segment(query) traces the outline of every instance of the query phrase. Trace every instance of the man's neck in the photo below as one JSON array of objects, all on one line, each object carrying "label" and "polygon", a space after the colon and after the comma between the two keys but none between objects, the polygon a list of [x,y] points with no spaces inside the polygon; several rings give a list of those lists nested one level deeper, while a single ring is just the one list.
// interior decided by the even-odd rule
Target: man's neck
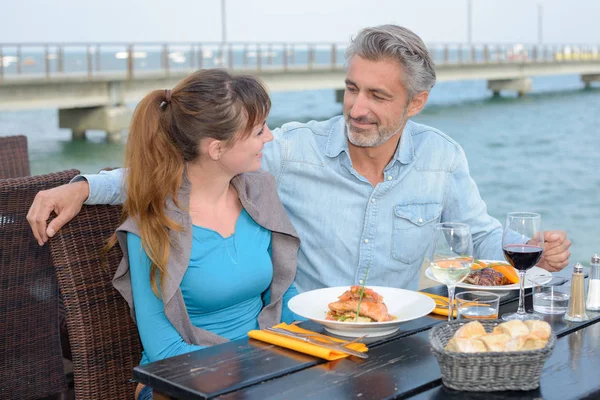
[{"label": "man's neck", "polygon": [[354,169],[368,180],[374,187],[384,180],[384,170],[394,156],[401,137],[401,132],[388,140],[379,146],[375,147],[357,147],[348,141],[349,152],[352,163]]}]

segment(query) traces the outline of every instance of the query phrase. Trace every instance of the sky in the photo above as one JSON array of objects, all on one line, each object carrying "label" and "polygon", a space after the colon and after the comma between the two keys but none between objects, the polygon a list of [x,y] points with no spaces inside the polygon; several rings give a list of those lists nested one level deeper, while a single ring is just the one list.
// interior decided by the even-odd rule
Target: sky
[{"label": "sky", "polygon": [[[221,0],[14,0],[2,0],[0,11],[0,43],[95,42],[208,42],[221,40]],[[363,27],[387,23],[395,23],[412,29],[428,43],[467,43],[468,0],[226,0],[226,35],[229,42],[300,42],[345,43]],[[474,43],[536,43],[538,39],[538,3],[542,6],[543,43],[600,44],[600,0],[472,0],[472,37]]]}]

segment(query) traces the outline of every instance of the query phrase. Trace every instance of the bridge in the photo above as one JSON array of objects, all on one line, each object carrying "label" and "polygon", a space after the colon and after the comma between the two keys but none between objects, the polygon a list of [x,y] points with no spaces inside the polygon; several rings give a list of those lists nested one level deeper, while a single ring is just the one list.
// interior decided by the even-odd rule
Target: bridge
[{"label": "bridge", "polygon": [[[159,88],[171,88],[183,77],[200,68],[225,68],[236,74],[251,74],[260,77],[272,92],[334,88],[338,102],[342,99],[344,84],[344,54],[347,44],[331,43],[172,43],[164,44],[142,43],[122,43],[64,44],[0,44],[0,110],[59,108],[59,127],[72,129],[74,139],[84,137],[87,129],[99,129],[107,132],[109,140],[118,140],[121,131],[127,128],[131,117],[131,109],[126,105],[138,102],[149,91]],[[600,79],[600,45],[454,44],[430,44],[429,49],[435,62],[438,82],[461,80],[487,80],[489,89],[495,94],[505,91],[513,91],[523,95],[532,89],[531,76],[579,74],[585,87]]]}]

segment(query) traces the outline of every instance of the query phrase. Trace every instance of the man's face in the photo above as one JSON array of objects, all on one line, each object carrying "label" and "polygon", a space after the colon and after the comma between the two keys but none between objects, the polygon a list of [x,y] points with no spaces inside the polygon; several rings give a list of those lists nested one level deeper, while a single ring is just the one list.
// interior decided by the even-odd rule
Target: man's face
[{"label": "man's face", "polygon": [[344,95],[344,116],[346,121],[349,142],[358,147],[376,147],[384,143],[398,132],[405,124],[408,118],[407,113],[409,104],[406,91],[402,83],[404,79],[404,71],[398,63],[390,60],[372,61],[354,55],[349,64]]}]

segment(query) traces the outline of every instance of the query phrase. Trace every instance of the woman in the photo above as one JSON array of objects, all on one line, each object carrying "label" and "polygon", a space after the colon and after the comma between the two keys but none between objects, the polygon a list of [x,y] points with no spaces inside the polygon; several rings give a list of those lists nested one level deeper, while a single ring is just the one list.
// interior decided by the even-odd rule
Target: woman
[{"label": "woman", "polygon": [[[118,228],[111,245],[118,240],[124,255],[113,281],[114,285],[129,303],[136,321],[143,347],[142,364],[185,353],[245,336],[249,330],[262,328],[293,319],[286,306],[287,300],[296,293],[292,285],[295,275],[299,240],[277,195],[274,177],[260,171],[262,147],[274,138],[265,123],[270,107],[270,98],[256,77],[232,76],[223,70],[202,70],[191,75],[171,90],[154,90],[142,100],[134,114],[127,145],[125,163],[129,170],[126,180],[127,199],[124,204],[125,222]],[[139,399],[151,398],[151,390],[145,387]]]}]

